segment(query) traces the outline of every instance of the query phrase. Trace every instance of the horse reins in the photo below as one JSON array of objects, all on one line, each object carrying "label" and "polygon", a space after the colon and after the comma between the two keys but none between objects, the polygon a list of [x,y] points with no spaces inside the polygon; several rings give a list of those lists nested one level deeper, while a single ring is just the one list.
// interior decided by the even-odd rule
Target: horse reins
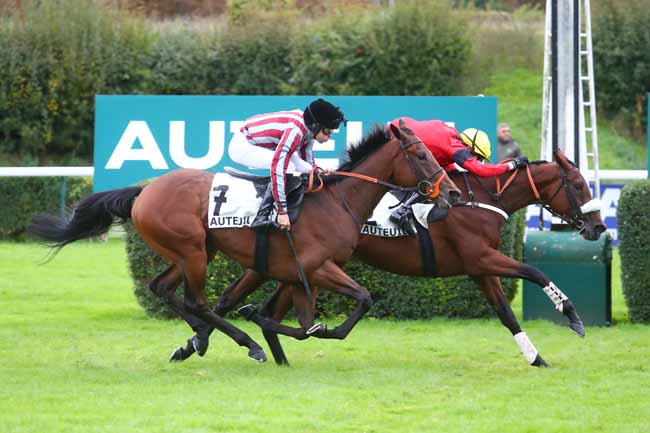
[{"label": "horse reins", "polygon": [[[553,195],[546,201],[542,200],[531,173],[529,166],[527,164],[526,169],[527,177],[537,203],[554,216],[575,227],[579,230],[583,229],[584,223],[583,219],[584,215],[581,208],[578,204],[575,196],[569,187],[568,176],[579,169],[575,168],[567,172],[559,165],[561,179],[562,181]],[[552,209],[549,203],[555,198],[562,188],[564,188],[573,214],[573,216],[569,215],[561,214]],[[499,176],[496,180],[497,189],[496,194],[491,194],[495,199],[498,202],[502,194],[506,189],[518,175],[519,169],[516,169],[507,179],[502,188]]]},{"label": "horse reins", "polygon": [[[395,190],[405,192],[411,192],[416,191],[421,195],[433,199],[437,198],[440,193],[440,186],[444,178],[444,169],[440,166],[428,179],[420,167],[412,161],[405,151],[405,156],[411,167],[415,172],[418,179],[424,179],[419,181],[417,187],[404,187],[397,185],[366,175],[355,173],[339,171],[334,171],[324,174],[330,176],[342,176],[355,178],[384,186],[391,190]],[[318,192],[322,190],[324,186],[322,178],[323,173],[319,171],[316,175],[319,182],[318,186],[314,187],[314,169],[309,174],[309,179],[306,193]],[[404,145],[400,140],[400,148],[404,151],[411,146],[420,143],[424,143],[420,139]],[[432,180],[441,174],[435,181]]]}]

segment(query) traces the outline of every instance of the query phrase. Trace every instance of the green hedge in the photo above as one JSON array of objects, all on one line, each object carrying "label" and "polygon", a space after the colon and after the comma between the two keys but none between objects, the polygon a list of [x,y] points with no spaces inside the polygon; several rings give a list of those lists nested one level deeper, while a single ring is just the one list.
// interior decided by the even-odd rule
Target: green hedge
[{"label": "green hedge", "polygon": [[[372,317],[404,319],[424,319],[436,316],[463,317],[484,317],[494,314],[474,281],[466,277],[438,279],[399,276],[374,269],[354,259],[345,268],[351,277],[369,289],[374,299],[373,307],[368,314]],[[148,288],[149,282],[166,267],[163,261],[146,246],[131,226],[126,225],[127,239],[126,245],[130,271],[135,283],[135,294],[138,301],[149,315],[162,318],[170,318],[174,315]],[[211,303],[215,302],[221,292],[243,273],[242,266],[220,255],[209,265],[206,286],[206,292]],[[512,216],[502,231],[502,240],[500,249],[503,253],[521,260],[523,233],[525,222],[525,212],[521,211]],[[350,313],[352,305],[348,299],[324,290],[319,296],[318,307],[320,313],[327,316]],[[253,294],[246,302],[261,304],[271,293],[276,284],[268,282],[264,289]],[[517,291],[518,280],[503,279],[503,288],[509,300],[513,299]]]},{"label": "green hedge", "polygon": [[650,198],[650,179],[628,183],[623,189],[618,202],[617,219],[623,290],[630,320],[634,322],[650,323],[650,243],[649,239],[650,229],[650,219],[647,211]]},{"label": "green hedge", "polygon": [[[0,209],[0,239],[22,239],[32,216],[37,213],[46,212],[53,212],[57,213],[60,211],[61,179],[54,177],[1,177],[0,182],[0,195],[2,202]],[[75,203],[92,192],[92,182],[91,178],[75,177],[67,177],[66,182],[66,206],[70,207]]]},{"label": "green hedge", "polygon": [[650,25],[650,0],[628,0],[624,2],[608,0],[598,7],[598,12],[594,21],[593,42],[596,83],[598,94],[598,105],[610,115],[620,117],[628,123],[639,136],[643,136],[647,126],[647,108],[646,93],[650,87]]},{"label": "green hedge", "polygon": [[248,11],[246,16],[230,22],[220,21],[215,25],[162,24],[135,17],[101,6],[101,1],[52,0],[45,2],[31,2],[22,21],[17,15],[0,19],[0,154],[32,158],[37,165],[48,159],[91,159],[95,94],[244,94],[453,95],[461,91],[471,47],[463,20],[444,0],[399,2],[396,8],[368,8],[362,11],[350,9],[327,11],[333,15],[307,20],[290,9],[273,12]]}]

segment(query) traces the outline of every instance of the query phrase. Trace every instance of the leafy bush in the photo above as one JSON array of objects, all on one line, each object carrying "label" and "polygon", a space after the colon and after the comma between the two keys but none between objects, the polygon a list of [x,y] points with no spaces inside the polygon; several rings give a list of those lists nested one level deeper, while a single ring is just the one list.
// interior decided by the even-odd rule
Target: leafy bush
[{"label": "leafy bush", "polygon": [[342,11],[315,24],[296,41],[297,47],[293,52],[292,64],[296,67],[289,83],[292,92],[306,94],[393,95],[453,95],[460,91],[466,71],[466,60],[470,52],[470,43],[464,31],[463,21],[459,15],[452,12],[447,2],[437,0],[428,2],[418,1],[398,2],[394,8],[359,16]]},{"label": "leafy bush", "polygon": [[[483,317],[492,315],[492,310],[483,297],[476,283],[468,277],[459,277],[436,279],[400,276],[377,270],[353,259],[345,268],[347,273],[358,282],[369,289],[375,302],[368,315],[372,317],[387,317],[399,319],[424,319],[436,316],[465,317]],[[166,268],[164,261],[150,250],[131,226],[127,224],[127,252],[130,271],[135,283],[135,296],[149,315],[161,318],[170,318],[175,316],[162,301],[149,291],[148,283]],[[238,264],[220,254],[207,268],[206,291],[210,302],[214,303],[223,290],[243,274],[243,268]],[[523,211],[513,215],[503,228],[500,251],[521,261],[521,255],[525,215]],[[352,303],[346,298],[323,290],[319,295],[318,304],[319,312],[326,316],[349,313]],[[247,299],[247,303],[262,304],[276,286],[270,282]],[[519,281],[505,278],[502,282],[504,291],[509,301],[515,297]]]},{"label": "leafy bush", "polygon": [[623,189],[618,202],[617,217],[623,290],[631,322],[637,322],[650,323],[650,245],[648,239],[648,233],[650,233],[650,221],[647,214],[647,208],[650,197],[650,180],[642,180],[627,184]]},{"label": "leafy bush", "polygon": [[46,2],[33,2],[24,12],[24,18],[3,18],[0,24],[0,95],[0,145],[3,152],[51,158],[57,156],[75,157],[80,156],[91,159],[94,110],[94,95],[100,93],[146,93],[149,68],[146,56],[149,50],[150,38],[134,20],[110,9],[98,6],[96,1],[55,0]]},{"label": "leafy bush", "polygon": [[637,136],[641,137],[646,129],[647,117],[646,93],[650,87],[650,52],[647,48],[650,44],[650,0],[633,0],[622,2],[608,0],[601,5],[594,21],[593,41],[595,70],[599,105],[609,116],[617,116],[631,127]]},{"label": "leafy bush", "polygon": [[[6,177],[0,179],[0,195],[3,203],[0,207],[0,239],[20,239],[24,237],[25,231],[35,213],[52,212],[60,212],[61,182],[60,178],[44,177]],[[91,193],[93,181],[89,178],[77,177],[68,177],[66,181],[66,206],[71,206],[82,198]]]},{"label": "leafy bush", "polygon": [[122,12],[91,1],[57,0],[29,3],[22,20],[18,14],[0,18],[0,139],[0,154],[21,155],[41,164],[44,160],[91,159],[95,94],[322,94],[451,95],[461,92],[470,46],[461,17],[443,0],[399,2],[397,7],[390,9],[366,7],[363,14],[346,9],[340,13],[311,21],[299,16],[299,9],[286,7],[270,11],[247,10],[246,15],[219,26],[166,25],[127,16]]}]

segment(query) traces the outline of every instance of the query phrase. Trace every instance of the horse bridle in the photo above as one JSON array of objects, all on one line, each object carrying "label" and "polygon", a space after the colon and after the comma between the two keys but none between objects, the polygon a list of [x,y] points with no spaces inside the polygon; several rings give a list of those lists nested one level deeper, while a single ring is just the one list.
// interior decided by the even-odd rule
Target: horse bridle
[{"label": "horse bridle", "polygon": [[[537,203],[554,216],[574,227],[580,231],[584,230],[584,215],[593,212],[600,210],[600,200],[596,199],[592,199],[586,203],[580,206],[574,193],[569,184],[568,177],[573,173],[580,170],[577,167],[567,172],[559,165],[560,173],[561,183],[551,197],[546,201],[542,200],[534,181],[529,166],[526,166],[526,174]],[[564,187],[571,209],[571,214],[568,215],[560,213],[551,208],[550,204],[553,200]],[[503,192],[517,175],[519,170],[517,168],[507,180],[503,188],[500,188],[500,179],[497,177],[497,193],[495,194],[497,202]]]},{"label": "horse bridle", "polygon": [[[411,159],[407,150],[410,146],[417,144],[424,144],[421,139],[407,143],[400,138],[400,149],[403,151],[406,158],[419,181],[417,188],[417,192],[422,196],[430,198],[437,198],[440,193],[440,186],[445,177],[444,169],[440,167],[429,177],[426,176],[420,166]],[[437,180],[434,181],[438,175],[440,175]]]}]

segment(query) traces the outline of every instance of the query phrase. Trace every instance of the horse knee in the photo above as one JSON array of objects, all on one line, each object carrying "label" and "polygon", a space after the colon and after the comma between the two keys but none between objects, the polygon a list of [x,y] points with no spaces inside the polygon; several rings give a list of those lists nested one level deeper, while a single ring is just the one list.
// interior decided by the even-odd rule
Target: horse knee
[{"label": "horse knee", "polygon": [[184,296],[184,305],[188,312],[189,312],[200,317],[205,313],[209,312],[209,309],[206,303],[198,302],[190,297]]},{"label": "horse knee", "polygon": [[366,294],[361,297],[359,301],[360,305],[364,310],[364,311],[368,311],[371,307],[373,303],[373,301],[370,294]]}]

